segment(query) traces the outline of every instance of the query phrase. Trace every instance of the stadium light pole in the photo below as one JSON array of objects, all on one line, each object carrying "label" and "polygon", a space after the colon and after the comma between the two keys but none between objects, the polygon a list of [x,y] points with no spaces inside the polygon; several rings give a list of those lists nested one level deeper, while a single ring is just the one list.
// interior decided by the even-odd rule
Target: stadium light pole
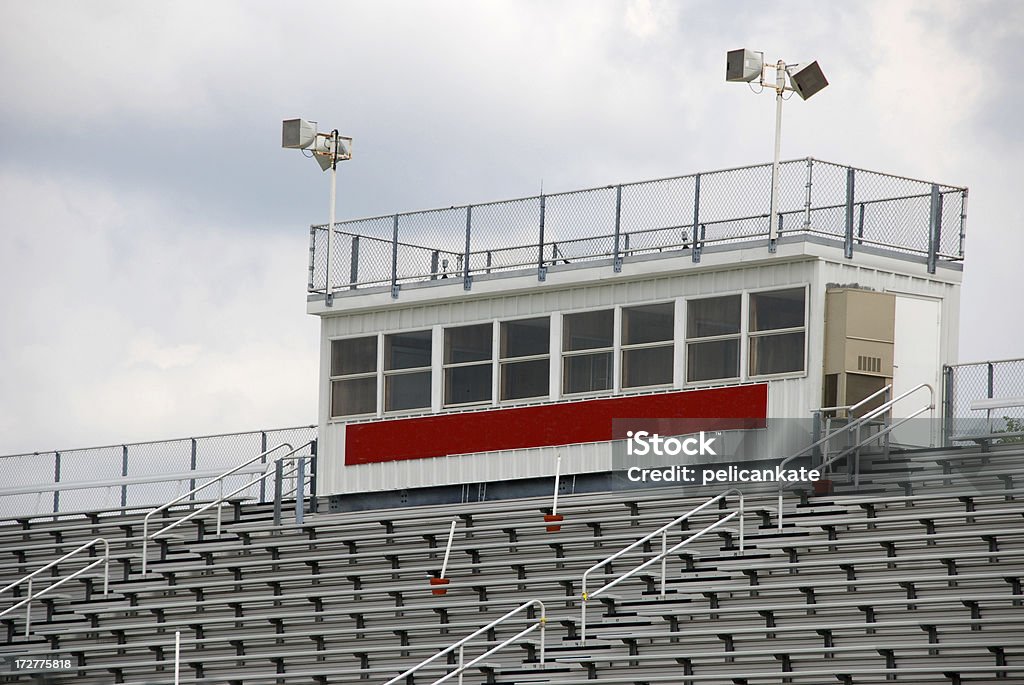
[{"label": "stadium light pole", "polygon": [[772,88],[776,94],[776,112],[773,165],[772,169],[769,238],[769,252],[775,252],[778,238],[778,225],[776,221],[778,210],[778,184],[781,142],[782,105],[785,90],[796,92],[804,101],[827,86],[828,82],[816,61],[806,65],[796,64],[788,64],[783,60],[779,59],[775,65],[776,71],[774,85],[764,77],[766,68],[762,52],[745,49],[727,51],[726,82],[751,82],[758,79],[762,88]]},{"label": "stadium light pole", "polygon": [[311,154],[323,171],[331,171],[326,275],[325,302],[327,306],[333,306],[333,280],[334,232],[336,198],[337,162],[351,159],[352,137],[340,136],[337,128],[328,133],[317,132],[317,122],[297,118],[282,121],[282,147],[288,149],[310,150]]}]

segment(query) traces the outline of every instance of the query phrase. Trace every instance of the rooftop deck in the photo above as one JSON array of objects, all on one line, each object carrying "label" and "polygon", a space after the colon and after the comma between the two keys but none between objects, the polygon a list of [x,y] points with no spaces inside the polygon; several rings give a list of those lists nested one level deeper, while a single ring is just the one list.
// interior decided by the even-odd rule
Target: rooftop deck
[{"label": "rooftop deck", "polygon": [[[616,272],[623,262],[640,255],[686,256],[698,263],[705,246],[762,243],[767,251],[775,248],[769,238],[771,163],[668,178],[471,205],[395,214],[336,222],[331,256],[326,225],[312,225],[308,290],[315,295],[343,296],[390,288],[393,297],[399,297],[402,284],[456,278],[469,291],[474,275],[513,271],[534,272],[543,281],[550,266],[608,259]],[[963,260],[968,189],[806,158],[781,162],[777,222],[780,237],[815,236],[841,244],[848,259],[863,245],[925,258],[932,274],[938,263]],[[329,285],[328,261],[334,263]]]}]

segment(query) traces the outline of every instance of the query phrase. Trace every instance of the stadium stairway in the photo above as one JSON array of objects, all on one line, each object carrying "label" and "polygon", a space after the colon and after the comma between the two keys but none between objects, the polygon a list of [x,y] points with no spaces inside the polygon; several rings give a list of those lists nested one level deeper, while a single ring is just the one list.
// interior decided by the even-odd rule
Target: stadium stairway
[{"label": "stadium stairway", "polygon": [[[859,487],[836,474],[834,492],[788,491],[782,529],[778,530],[775,487],[745,487],[745,551],[740,554],[737,518],[690,543],[668,558],[664,598],[657,563],[588,602],[587,640],[580,640],[581,578],[585,570],[719,493],[722,489],[666,488],[565,496],[560,499],[561,530],[547,532],[550,498],[314,515],[275,527],[269,505],[233,503],[221,536],[215,536],[212,515],[199,517],[150,550],[149,573],[141,575],[141,524],[144,512],[111,512],[64,518],[8,520],[0,528],[0,582],[7,584],[91,539],[102,536],[111,542],[111,592],[103,597],[101,577],[93,571],[37,602],[27,638],[22,611],[4,616],[4,658],[56,660],[56,664],[3,673],[4,682],[172,684],[175,631],[180,631],[181,683],[383,683],[529,600],[541,600],[546,609],[544,650],[537,630],[478,663],[462,676],[471,683],[710,683],[1024,683],[1024,465],[1024,444],[989,447],[907,451],[885,458],[865,456]],[[467,661],[539,621],[533,608],[517,615],[465,645]],[[591,592],[659,552],[657,538],[591,574]],[[735,495],[673,527],[670,540],[677,543],[735,510]],[[450,522],[457,521],[445,595],[433,595],[428,581],[440,573]],[[454,653],[404,680],[431,683],[452,668]],[[84,563],[70,560],[48,578],[51,583]]]}]

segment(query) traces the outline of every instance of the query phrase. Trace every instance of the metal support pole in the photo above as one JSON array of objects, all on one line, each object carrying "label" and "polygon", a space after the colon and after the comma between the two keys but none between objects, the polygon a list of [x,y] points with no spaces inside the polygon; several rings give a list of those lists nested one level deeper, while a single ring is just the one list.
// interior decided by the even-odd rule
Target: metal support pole
[{"label": "metal support pole", "polygon": [[661,565],[661,592],[660,597],[663,601],[666,596],[666,585],[667,563],[667,532],[662,532]]},{"label": "metal support pole", "polygon": [[304,518],[305,480],[305,457],[300,456],[297,460],[296,483],[295,518],[296,525],[302,525]]},{"label": "metal support pole", "polygon": [[339,141],[338,131],[336,129],[331,133],[332,149],[333,153],[330,178],[329,222],[327,227],[328,233],[325,304],[329,307],[333,305],[334,280],[333,275],[334,249],[334,233],[336,205],[337,156]]},{"label": "metal support pole", "polygon": [[538,280],[543,282],[546,278],[546,270],[544,258],[545,224],[546,202],[546,196],[541,193],[540,200],[539,240],[538,243]]},{"label": "metal support pole", "polygon": [[776,250],[778,237],[778,229],[776,225],[776,217],[778,209],[778,196],[780,156],[783,94],[785,86],[785,61],[779,60],[776,66],[776,119],[774,153],[771,184],[771,196],[769,222],[769,252],[773,254]]},{"label": "metal support pole", "polygon": [[439,264],[439,252],[435,249],[431,254],[430,273],[431,271],[430,280],[437,280],[437,275]]},{"label": "metal support pole", "polygon": [[[260,502],[263,503],[266,501],[266,478],[260,478]],[[261,454],[265,454],[267,450],[267,436],[265,431],[261,431],[261,449],[260,447]],[[266,455],[260,460],[262,464],[266,464]]]},{"label": "metal support pole", "polygon": [[179,685],[180,681],[180,638],[181,634],[180,631],[175,631],[175,655],[174,678],[174,685]]},{"label": "metal support pole", "polygon": [[853,237],[855,182],[855,169],[851,167],[847,168],[846,192],[845,215],[844,250],[844,258],[851,259],[853,255]]},{"label": "metal support pole", "polygon": [[274,526],[281,526],[282,491],[283,469],[282,461],[278,458],[275,462],[274,507]]},{"label": "metal support pole", "polygon": [[968,189],[964,189],[961,193],[961,206],[960,225],[959,248],[958,256],[963,257],[964,253],[966,234],[967,211],[968,199],[969,194]]},{"label": "metal support pole", "polygon": [[[197,466],[197,443],[196,438],[190,438],[191,447],[190,470],[195,473]],[[194,490],[196,486],[196,479],[193,477],[190,481],[190,490]],[[189,497],[190,501],[195,499],[195,493],[191,493]]]},{"label": "metal support pole", "polygon": [[350,268],[350,289],[354,290],[358,282],[359,266],[360,236],[352,236],[351,243]]},{"label": "metal support pole", "polygon": [[[123,478],[128,476],[128,450],[127,445],[122,445],[122,470],[121,474]],[[127,506],[127,485],[125,484],[121,486],[121,507],[124,508]]]},{"label": "metal support pole", "polygon": [[397,282],[398,239],[399,231],[399,215],[395,214],[393,220],[393,236],[392,249],[391,272],[391,297],[396,299],[399,295],[399,286]]},{"label": "metal support pole", "polygon": [[308,285],[308,291],[312,292],[315,286],[314,279],[315,258],[316,252],[315,246],[316,238],[316,228],[312,224],[310,227],[310,245],[309,249],[310,257]]},{"label": "metal support pole", "polygon": [[466,210],[465,252],[464,253],[464,290],[468,291],[471,290],[472,280],[470,265],[471,234],[472,212],[471,204]]},{"label": "metal support pole", "polygon": [[560,479],[560,473],[561,455],[558,455],[556,462],[556,471],[554,485],[553,503],[552,510],[552,515],[557,515],[557,511]]},{"label": "metal support pole", "polygon": [[456,522],[454,519],[451,524],[447,543],[440,574],[440,578],[445,578],[446,571],[453,542],[454,534],[456,526]]},{"label": "metal support pole", "polygon": [[620,250],[620,235],[621,213],[621,205],[622,185],[616,186],[616,200],[615,211],[614,236],[613,272],[621,272],[622,264],[622,258]]},{"label": "metal support pole", "polygon": [[317,471],[318,461],[317,446],[318,444],[316,439],[312,439],[310,447],[310,506],[309,508],[312,513],[317,513],[318,509],[317,494]]},{"label": "metal support pole", "polygon": [[693,231],[691,258],[693,263],[700,263],[703,237],[703,226],[700,225],[700,198],[701,176],[699,173],[694,176],[694,195],[692,231]]},{"label": "metal support pole", "polygon": [[813,158],[809,157],[806,160],[805,206],[803,230],[806,231],[810,229],[811,221],[812,187],[813,165]]},{"label": "metal support pole", "polygon": [[953,404],[954,378],[953,367],[946,365],[943,368],[943,378],[944,382],[943,393],[943,446],[950,446],[950,437],[953,435]]},{"label": "metal support pole", "polygon": [[942,198],[937,184],[931,184],[931,190],[930,207],[929,238],[927,267],[928,273],[934,274],[936,270],[941,231]]},{"label": "metal support pole", "polygon": [[[54,465],[54,484],[59,483],[61,478],[61,455],[59,452],[55,452]],[[55,513],[59,512],[59,501],[60,491],[56,489],[53,494],[53,512]]]}]

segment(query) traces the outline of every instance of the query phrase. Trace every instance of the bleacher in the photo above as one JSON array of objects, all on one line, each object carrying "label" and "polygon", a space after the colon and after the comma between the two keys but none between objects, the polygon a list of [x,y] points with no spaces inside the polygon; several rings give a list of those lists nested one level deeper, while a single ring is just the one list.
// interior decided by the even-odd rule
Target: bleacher
[{"label": "bleacher", "polygon": [[[212,509],[150,546],[147,575],[140,572],[143,510],[5,520],[0,527],[0,584],[7,585],[96,537],[110,541],[110,592],[103,596],[101,566],[33,602],[31,629],[26,637],[24,609],[3,616],[5,659],[57,659],[57,667],[24,668],[3,674],[4,682],[172,684],[176,630],[180,633],[181,683],[384,683],[531,599],[544,603],[544,629],[532,632],[467,669],[460,679],[475,683],[710,683],[1024,683],[1024,444],[895,452],[887,458],[865,458],[859,488],[836,477],[835,493],[816,495],[809,489],[787,493],[783,529],[778,531],[775,487],[745,487],[745,550],[740,553],[736,518],[691,542],[668,559],[664,598],[657,563],[588,602],[586,640],[581,640],[581,579],[585,571],[650,532],[703,503],[724,489],[662,488],[564,496],[559,500],[560,531],[548,532],[551,498],[309,515],[300,526],[287,519],[275,527],[271,505],[239,503],[226,510],[223,534],[216,536]],[[533,625],[541,618],[534,605],[484,633],[463,648],[467,661]],[[590,574],[591,589],[610,581],[660,552],[660,542],[654,540]],[[672,528],[670,543],[677,543],[736,509],[732,495]],[[459,657],[457,649],[400,682],[431,683],[449,673]],[[445,595],[433,594],[430,578],[439,576],[451,520],[457,521]],[[75,557],[36,578],[37,587],[55,582],[91,560]],[[21,587],[4,597],[0,610],[23,596]]]}]

